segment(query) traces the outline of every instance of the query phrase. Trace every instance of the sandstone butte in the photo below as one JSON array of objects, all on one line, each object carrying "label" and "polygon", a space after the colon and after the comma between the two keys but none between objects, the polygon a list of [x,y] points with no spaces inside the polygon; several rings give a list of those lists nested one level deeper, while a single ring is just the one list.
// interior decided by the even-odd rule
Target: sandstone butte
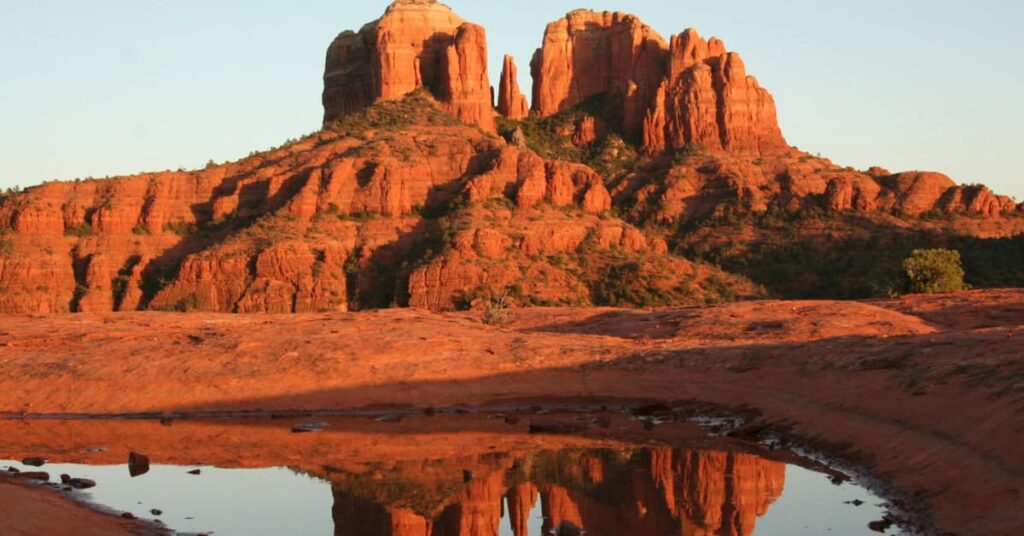
[{"label": "sandstone butte", "polygon": [[949,216],[948,226],[978,237],[1006,237],[1024,231],[1024,206],[981,186],[959,186],[943,174],[919,172],[857,171],[788,147],[779,129],[774,101],[723,43],[687,30],[667,41],[632,15],[578,10],[549,25],[531,65],[534,99],[528,120],[554,116],[600,97],[602,113],[582,115],[562,133],[567,146],[592,149],[617,132],[649,156],[620,176],[605,176],[583,163],[541,158],[528,144],[512,145],[495,134],[497,118],[522,119],[528,114],[512,58],[505,58],[496,111],[488,77],[486,32],[433,0],[398,0],[376,21],[339,35],[329,47],[324,76],[324,129],[285,146],[207,169],[50,183],[0,197],[0,313],[32,313],[160,310],[276,313],[354,310],[398,305],[447,310],[477,306],[513,289],[515,305],[591,305],[609,282],[642,278],[647,286],[633,291],[681,306],[764,295],[751,280],[672,254],[673,226],[723,212],[814,209],[884,218],[898,226],[937,225],[917,218],[931,213]]},{"label": "sandstone butte", "polygon": [[465,21],[446,6],[434,0],[398,0],[388,7],[383,17],[365,26],[358,32],[347,31],[338,36],[328,49],[324,79],[325,85],[323,97],[326,124],[381,100],[398,99],[418,88],[428,88],[456,117],[490,132],[495,131],[492,97],[487,65],[487,48],[485,30],[481,27]]}]

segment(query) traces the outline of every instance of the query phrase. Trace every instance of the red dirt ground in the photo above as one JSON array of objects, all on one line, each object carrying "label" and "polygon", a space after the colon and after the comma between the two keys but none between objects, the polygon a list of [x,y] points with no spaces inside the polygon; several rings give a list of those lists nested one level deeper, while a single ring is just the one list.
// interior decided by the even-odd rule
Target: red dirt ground
[{"label": "red dirt ground", "polygon": [[536,309],[515,311],[515,320],[502,327],[486,327],[472,314],[436,314],[413,309],[350,314],[251,316],[152,313],[3,317],[0,329],[0,411],[15,414],[176,412],[356,408],[378,405],[435,406],[496,404],[511,401],[553,402],[559,399],[695,400],[756,411],[760,419],[868,467],[900,491],[916,496],[929,509],[939,530],[965,534],[1018,534],[1024,525],[1024,462],[1020,456],[1024,433],[1024,289],[870,302],[750,302],[707,308],[630,311],[606,309]]}]

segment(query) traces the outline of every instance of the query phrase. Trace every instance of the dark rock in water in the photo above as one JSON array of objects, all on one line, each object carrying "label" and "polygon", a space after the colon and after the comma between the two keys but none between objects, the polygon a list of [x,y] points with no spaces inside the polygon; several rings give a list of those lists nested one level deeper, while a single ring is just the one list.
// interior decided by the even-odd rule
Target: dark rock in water
[{"label": "dark rock in water", "polygon": [[200,475],[201,473],[201,469],[195,469],[187,472],[189,473],[187,474],[194,475]]},{"label": "dark rock in water", "polygon": [[27,466],[36,467],[41,467],[46,464],[47,460],[43,458],[39,457],[29,457],[22,460],[22,464]]},{"label": "dark rock in water", "polygon": [[474,480],[475,476],[473,472],[468,470],[464,470],[463,473],[463,479],[464,483],[468,483]]},{"label": "dark rock in water", "polygon": [[726,435],[732,438],[749,441],[759,441],[764,435],[772,430],[772,425],[768,423],[758,423],[754,424],[751,424],[737,428],[727,433]]},{"label": "dark rock in water", "polygon": [[61,483],[66,485],[70,483],[71,479],[72,478],[68,475],[66,474],[62,474],[61,473],[60,478]]},{"label": "dark rock in water", "polygon": [[162,510],[156,509],[152,509],[151,508],[150,513],[155,516],[159,516],[163,514]]},{"label": "dark rock in water", "polygon": [[423,410],[424,415],[429,416],[434,416],[436,413],[436,409],[433,407],[428,407]]},{"label": "dark rock in water", "polygon": [[542,421],[531,421],[528,430],[530,434],[538,434],[569,435],[584,433],[587,429],[585,424],[574,422],[566,422],[552,421],[548,422]]},{"label": "dark rock in water", "polygon": [[125,519],[129,519],[130,520],[135,519],[135,517],[132,513],[128,512],[126,512],[121,514],[121,517]]},{"label": "dark rock in water", "polygon": [[844,504],[847,504],[852,505],[857,507],[861,506],[866,503],[863,503],[865,502],[858,499],[856,500],[848,501]]},{"label": "dark rock in water", "polygon": [[521,418],[519,416],[513,415],[509,415],[504,418],[505,423],[511,425],[517,425],[521,422]]},{"label": "dark rock in water", "polygon": [[868,524],[868,528],[873,531],[881,533],[885,532],[895,524],[893,519],[888,516],[884,516],[882,520],[873,521]]},{"label": "dark rock in water", "polygon": [[150,461],[148,457],[144,455],[135,452],[131,452],[129,456],[128,466],[130,475],[132,478],[148,473],[150,469]]},{"label": "dark rock in water", "polygon": [[7,472],[14,474],[20,473],[20,470],[14,467],[8,467],[7,470]]},{"label": "dark rock in water", "polygon": [[50,479],[50,475],[46,472],[21,472],[15,474],[15,477],[20,479],[40,481],[43,482],[48,482]]},{"label": "dark rock in water", "polygon": [[644,430],[649,431],[653,430],[656,426],[656,424],[652,421],[646,420],[643,422],[643,426]]},{"label": "dark rock in water", "polygon": [[292,433],[317,433],[330,426],[329,424],[324,422],[310,422],[308,423],[302,423],[297,425],[292,428]]},{"label": "dark rock in water", "polygon": [[581,528],[570,522],[564,522],[556,529],[555,534],[559,536],[581,536],[585,533]]},{"label": "dark rock in water", "polygon": [[75,489],[82,490],[91,488],[96,487],[96,482],[92,480],[83,478],[72,478],[66,483],[70,486]]},{"label": "dark rock in water", "polygon": [[632,414],[636,416],[653,416],[661,414],[671,413],[673,411],[667,405],[659,403],[655,404],[651,404],[637,407],[633,409]]},{"label": "dark rock in water", "polygon": [[849,481],[851,479],[847,476],[842,474],[833,474],[828,478],[832,484],[837,486],[842,485]]},{"label": "dark rock in water", "polygon": [[159,420],[159,421],[162,426],[166,426],[168,427],[173,425],[174,419],[169,417],[164,417]]}]

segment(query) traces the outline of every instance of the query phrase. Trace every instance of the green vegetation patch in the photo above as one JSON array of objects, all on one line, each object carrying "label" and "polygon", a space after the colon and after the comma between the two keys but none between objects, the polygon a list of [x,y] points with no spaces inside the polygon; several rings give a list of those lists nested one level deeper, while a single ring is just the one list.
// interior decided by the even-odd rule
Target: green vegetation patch
[{"label": "green vegetation patch", "polygon": [[98,234],[95,228],[89,223],[84,223],[72,227],[66,228],[64,232],[65,236],[71,236],[80,238],[94,236]]},{"label": "green vegetation patch", "polygon": [[966,288],[964,280],[965,275],[959,251],[944,249],[919,249],[912,252],[911,256],[904,260],[902,264],[903,271],[906,278],[906,290],[911,293],[940,293],[961,291]]},{"label": "green vegetation patch", "polygon": [[426,90],[419,89],[398,100],[380,102],[366,109],[349,115],[326,126],[323,130],[363,139],[369,130],[391,131],[416,126],[454,126],[463,124],[454,116],[438,107],[435,101]]},{"label": "green vegetation patch", "polygon": [[621,132],[612,131],[586,145],[573,144],[573,136],[579,124],[589,117],[604,117],[605,94],[590,98],[575,107],[547,117],[532,116],[522,121],[514,121],[498,117],[498,133],[507,139],[513,139],[518,128],[522,130],[528,148],[546,160],[557,160],[584,164],[593,168],[609,183],[632,171],[640,160],[637,147],[625,140]]},{"label": "green vegetation patch", "polygon": [[1024,287],[1024,234],[1013,238],[987,239],[958,235],[955,231],[921,227],[907,228],[886,223],[871,217],[846,213],[830,213],[816,209],[790,213],[776,209],[764,214],[734,215],[685,224],[677,229],[673,249],[682,256],[715,264],[727,271],[743,275],[764,286],[773,297],[788,299],[859,299],[896,296],[903,293],[922,291],[909,280],[904,262],[918,250],[944,249],[956,252],[961,258],[964,285],[976,288]]}]

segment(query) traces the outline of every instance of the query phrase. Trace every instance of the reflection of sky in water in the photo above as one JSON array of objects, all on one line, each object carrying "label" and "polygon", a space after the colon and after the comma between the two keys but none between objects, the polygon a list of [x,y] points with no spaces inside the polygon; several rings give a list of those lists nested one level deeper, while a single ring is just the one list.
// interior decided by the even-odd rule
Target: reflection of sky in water
[{"label": "reflection of sky in water", "polygon": [[[48,464],[40,468],[28,468],[16,463],[0,462],[0,469],[9,465],[25,470],[47,471],[53,480],[58,480],[61,473],[96,480],[97,487],[81,492],[89,495],[92,501],[120,512],[130,512],[143,519],[160,519],[171,528],[183,532],[212,532],[217,536],[248,535],[333,535],[332,505],[333,499],[329,483],[281,468],[261,469],[220,469],[203,467],[199,476],[187,474],[196,467],[154,466],[144,475],[131,479],[127,466],[96,466],[61,464]],[[160,517],[149,514],[153,508],[164,511]]]},{"label": "reflection of sky in water", "polygon": [[[143,519],[160,519],[173,529],[186,533],[211,532],[217,536],[298,534],[313,536],[334,534],[332,515],[333,495],[328,482],[282,468],[260,469],[222,469],[203,467],[201,476],[187,474],[193,467],[153,466],[149,473],[135,478],[130,477],[126,466],[94,466],[67,464],[48,464],[41,469],[29,468],[14,462],[0,462],[1,467],[11,466],[24,470],[45,470],[56,481],[61,473],[96,480],[99,486],[84,492],[92,501],[120,512],[128,511]],[[877,534],[867,528],[868,523],[883,516],[879,498],[852,484],[833,485],[827,476],[796,466],[787,466],[784,493],[757,522],[756,536]],[[530,516],[529,535],[541,535],[542,514],[539,499]],[[513,536],[506,509],[506,516],[502,521],[500,536]],[[155,508],[164,511],[159,518],[149,513]],[[864,501],[859,507],[846,503],[854,500]]]}]

